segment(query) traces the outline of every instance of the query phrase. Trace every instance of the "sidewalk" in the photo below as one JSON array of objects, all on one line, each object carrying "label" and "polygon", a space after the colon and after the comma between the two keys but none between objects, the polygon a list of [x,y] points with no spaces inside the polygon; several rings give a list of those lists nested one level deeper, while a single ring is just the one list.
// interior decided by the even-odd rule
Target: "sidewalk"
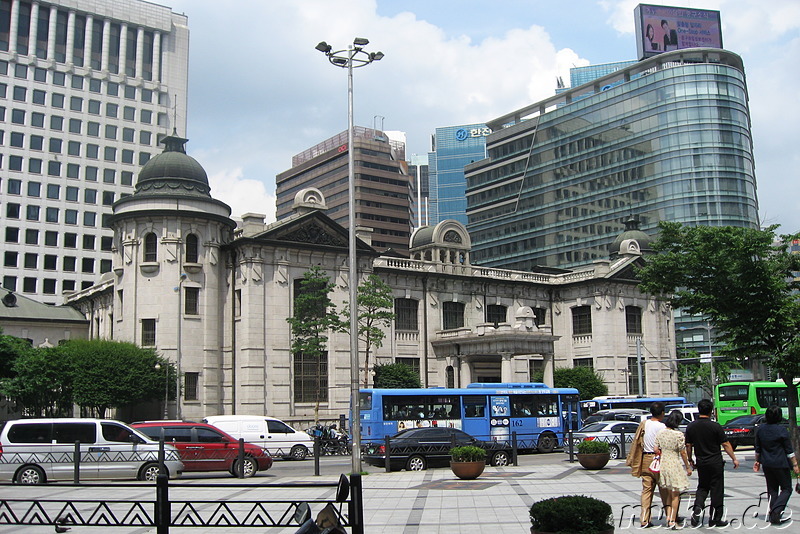
[{"label": "sidewalk", "polygon": [[[529,508],[534,501],[555,496],[576,494],[591,496],[609,503],[612,507],[616,532],[644,531],[639,526],[639,499],[642,482],[630,475],[623,461],[612,461],[604,470],[587,472],[576,462],[524,467],[487,468],[478,480],[461,482],[446,468],[414,472],[375,473],[363,477],[366,533],[422,534],[437,533],[525,533],[530,531]],[[798,531],[795,520],[775,528],[765,522],[766,503],[764,476],[752,472],[752,459],[741,453],[742,466],[736,471],[726,463],[725,482],[726,517],[731,524],[723,529],[703,529],[710,531],[722,532],[768,528],[773,530]],[[692,486],[681,502],[681,516],[689,517],[688,506],[693,501],[697,478],[694,474],[691,479]],[[790,500],[788,513],[800,519],[800,497],[796,495]],[[652,516],[656,527],[646,530],[667,530],[655,509]],[[694,531],[687,519],[685,530]]]}]

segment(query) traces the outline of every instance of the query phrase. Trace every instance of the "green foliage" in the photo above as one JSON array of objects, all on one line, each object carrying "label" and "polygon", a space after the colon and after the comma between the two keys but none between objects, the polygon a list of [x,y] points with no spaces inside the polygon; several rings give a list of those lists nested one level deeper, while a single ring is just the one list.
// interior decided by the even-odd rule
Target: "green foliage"
[{"label": "green foliage", "polygon": [[12,377],[14,373],[12,370],[14,363],[18,357],[24,354],[32,349],[31,344],[25,340],[9,335],[0,335],[0,379]]},{"label": "green foliage", "polygon": [[578,443],[577,448],[577,454],[596,454],[609,453],[610,449],[609,443],[604,441],[590,440],[583,440]]},{"label": "green foliage", "polygon": [[[153,349],[143,349],[133,344],[102,340],[72,340],[58,347],[48,348],[30,348],[15,360],[12,370],[15,376],[0,383],[0,393],[7,396],[20,406],[28,416],[72,416],[74,403],[93,416],[104,417],[107,410],[163,398],[164,386],[168,371],[174,376],[174,372],[169,364],[157,355]],[[160,364],[161,370],[155,370],[156,363]]]},{"label": "green foliage", "polygon": [[486,455],[486,450],[476,446],[469,445],[467,446],[460,446],[451,448],[449,453],[453,462],[478,462],[485,461]]},{"label": "green foliage", "polygon": [[587,496],[572,495],[551,498],[539,501],[533,504],[530,509],[530,515],[533,529],[543,532],[548,532],[566,534],[596,534],[613,528],[613,519],[611,506],[603,501]]},{"label": "green foliage", "polygon": [[305,272],[300,285],[300,292],[294,296],[294,315],[286,320],[291,326],[292,335],[291,350],[293,354],[301,353],[319,357],[326,352],[327,334],[329,330],[342,330],[343,326],[336,313],[336,307],[329,296],[335,287],[329,276],[325,275],[320,266],[315,265]]},{"label": "green foliage", "polygon": [[408,365],[401,363],[391,363],[393,364],[376,365],[374,368],[374,388],[389,388],[393,389],[406,388],[421,388],[420,376]]},{"label": "green foliage", "polygon": [[560,388],[578,388],[580,400],[591,399],[596,396],[608,395],[608,388],[600,376],[594,369],[587,367],[580,367],[568,368],[564,367],[554,369],[553,373],[554,381],[553,387]]},{"label": "green foliage", "polygon": [[669,295],[672,307],[685,309],[689,314],[706,316],[717,332],[717,340],[726,344],[725,353],[737,359],[759,358],[779,373],[789,389],[789,417],[794,443],[798,446],[796,419],[797,409],[797,386],[793,379],[800,377],[800,302],[797,297],[800,284],[793,274],[800,271],[800,255],[792,254],[789,248],[793,239],[798,239],[799,235],[776,237],[776,225],[763,230],[732,227],[686,227],[679,224],[661,222],[661,234],[652,246],[658,253],[638,272],[642,289],[650,293]]},{"label": "green foliage", "polygon": [[[384,328],[389,328],[395,317],[393,312],[394,302],[392,290],[380,277],[374,274],[370,274],[357,289],[358,323],[358,337],[365,345],[364,386],[368,388],[370,351],[372,347],[380,348],[385,337]],[[349,306],[346,302],[343,314],[349,323],[350,317]]]},{"label": "green foliage", "polygon": [[2,381],[0,392],[12,400],[28,417],[62,417],[72,415],[73,399],[73,364],[60,348],[34,348],[29,346],[28,350],[17,357],[12,366],[13,377]]}]

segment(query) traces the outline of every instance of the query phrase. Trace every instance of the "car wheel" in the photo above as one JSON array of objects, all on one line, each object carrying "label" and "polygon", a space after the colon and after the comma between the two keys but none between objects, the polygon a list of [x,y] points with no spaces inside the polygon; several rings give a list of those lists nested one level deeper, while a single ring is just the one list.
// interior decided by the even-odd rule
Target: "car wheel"
[{"label": "car wheel", "polygon": [[[243,465],[243,474],[244,478],[248,478],[254,476],[258,469],[257,465],[254,459],[250,457],[245,457]],[[231,470],[231,474],[235,477],[239,477],[239,463],[237,459],[233,464]]]},{"label": "car wheel", "polygon": [[413,455],[407,459],[406,468],[409,471],[416,471],[425,470],[427,466],[426,461],[424,457],[420,455]]},{"label": "car wheel", "polygon": [[556,437],[551,433],[543,433],[539,438],[537,444],[537,448],[538,452],[543,453],[549,453],[553,451],[556,445]]},{"label": "car wheel", "polygon": [[618,446],[613,444],[609,446],[609,450],[610,458],[615,460],[619,458],[620,456],[620,450]]},{"label": "car wheel", "polygon": [[304,460],[309,453],[308,449],[304,446],[300,445],[296,445],[291,449],[290,458],[294,460]]},{"label": "car wheel", "polygon": [[498,451],[491,457],[491,466],[508,466],[510,463],[510,459],[508,451]]},{"label": "car wheel", "polygon": [[138,477],[139,481],[147,481],[151,482],[156,481],[158,476],[160,473],[160,469],[158,463],[152,462],[144,465],[140,470]]},{"label": "car wheel", "polygon": [[32,466],[26,466],[20,469],[17,473],[14,480],[16,483],[23,484],[43,484],[45,481],[45,473],[40,467],[31,465]]}]

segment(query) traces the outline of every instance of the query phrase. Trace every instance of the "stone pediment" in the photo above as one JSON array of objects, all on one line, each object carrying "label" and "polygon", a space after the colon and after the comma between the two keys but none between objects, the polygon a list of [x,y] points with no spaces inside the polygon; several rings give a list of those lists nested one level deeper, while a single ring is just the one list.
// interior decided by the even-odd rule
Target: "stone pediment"
[{"label": "stone pediment", "polygon": [[321,224],[316,221],[308,221],[307,223],[291,229],[279,236],[274,236],[282,241],[288,241],[298,243],[330,246],[339,247],[348,247],[348,241],[347,236],[343,236],[331,228]]},{"label": "stone pediment", "polygon": [[[347,229],[343,227],[325,215],[319,212],[312,212],[296,217],[290,217],[272,224],[263,232],[252,237],[256,241],[301,246],[317,246],[347,249],[349,237]],[[357,239],[357,249],[362,250],[373,250],[369,246]]]}]

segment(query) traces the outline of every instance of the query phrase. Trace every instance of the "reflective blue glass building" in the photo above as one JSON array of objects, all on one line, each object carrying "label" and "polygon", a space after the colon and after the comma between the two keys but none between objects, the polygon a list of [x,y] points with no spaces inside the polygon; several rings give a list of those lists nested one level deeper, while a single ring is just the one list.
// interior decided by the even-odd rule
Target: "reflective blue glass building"
[{"label": "reflective blue glass building", "polygon": [[429,153],[430,221],[431,226],[447,219],[453,219],[467,225],[466,179],[464,173],[464,166],[486,158],[485,139],[490,132],[484,123],[437,128],[433,141],[433,151]]},{"label": "reflective blue glass building", "polygon": [[493,132],[487,139],[487,159],[466,166],[467,212],[473,263],[514,269],[533,270],[538,266],[566,268],[609,257],[608,245],[624,228],[624,221],[635,215],[642,230],[651,234],[660,220],[696,225],[757,226],[757,204],[748,101],[743,66],[739,56],[720,49],[690,49],[657,55],[487,123]]}]

